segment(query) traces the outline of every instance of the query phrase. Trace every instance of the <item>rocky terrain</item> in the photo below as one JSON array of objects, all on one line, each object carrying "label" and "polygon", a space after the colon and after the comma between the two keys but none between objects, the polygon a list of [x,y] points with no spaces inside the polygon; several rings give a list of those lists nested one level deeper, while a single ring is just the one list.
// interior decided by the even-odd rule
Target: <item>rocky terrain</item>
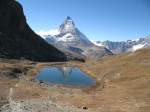
[{"label": "rocky terrain", "polygon": [[119,54],[129,52],[133,52],[139,49],[144,48],[150,48],[150,36],[145,36],[147,37],[137,39],[135,40],[130,40],[118,42],[108,41],[103,41],[105,42],[98,41],[94,42],[95,44],[95,45],[99,46],[103,46],[105,47],[115,54]]},{"label": "rocky terrain", "polygon": [[26,22],[26,19],[24,15],[22,6],[16,1],[14,0],[0,0],[0,57],[19,59],[23,58],[32,60],[37,61],[63,61],[67,60],[67,59],[66,55],[51,45],[50,45],[47,43],[40,37],[32,31],[32,30]]},{"label": "rocky terrain", "polygon": [[64,52],[68,52],[72,54],[77,57],[89,58],[93,59],[97,59],[107,55],[112,55],[112,54],[108,49],[103,46],[97,46],[92,43],[78,28],[77,29],[74,22],[69,15],[61,25],[60,25],[59,29],[54,30],[53,33],[47,33],[39,32],[39,36],[40,34],[49,44],[53,45],[59,49]]}]

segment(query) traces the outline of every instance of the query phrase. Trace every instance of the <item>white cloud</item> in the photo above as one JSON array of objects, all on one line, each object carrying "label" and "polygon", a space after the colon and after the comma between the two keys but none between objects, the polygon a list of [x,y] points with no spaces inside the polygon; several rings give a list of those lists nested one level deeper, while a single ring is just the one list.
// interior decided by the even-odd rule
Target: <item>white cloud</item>
[{"label": "white cloud", "polygon": [[55,30],[46,31],[42,31],[42,30],[38,32],[36,32],[36,33],[44,38],[44,35],[53,35],[51,36],[57,35],[61,32],[58,31],[58,29],[53,29]]}]

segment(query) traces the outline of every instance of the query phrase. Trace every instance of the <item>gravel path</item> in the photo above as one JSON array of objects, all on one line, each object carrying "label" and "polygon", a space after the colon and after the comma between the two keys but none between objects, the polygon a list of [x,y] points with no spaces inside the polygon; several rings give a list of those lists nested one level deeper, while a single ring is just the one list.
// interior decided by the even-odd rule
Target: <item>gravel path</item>
[{"label": "gravel path", "polygon": [[46,99],[30,99],[32,100],[20,101],[16,102],[14,101],[10,101],[10,103],[3,106],[0,111],[3,112],[90,112],[87,110],[85,110],[81,108],[76,108],[72,106],[63,105],[55,103],[53,101]]}]

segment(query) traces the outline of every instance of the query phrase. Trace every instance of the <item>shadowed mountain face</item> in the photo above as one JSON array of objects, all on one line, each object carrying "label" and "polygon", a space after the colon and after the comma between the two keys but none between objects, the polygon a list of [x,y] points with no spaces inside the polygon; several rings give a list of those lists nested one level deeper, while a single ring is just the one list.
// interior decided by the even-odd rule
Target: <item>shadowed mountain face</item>
[{"label": "shadowed mountain face", "polygon": [[18,59],[23,58],[36,61],[65,61],[66,59],[66,55],[54,47],[45,42],[45,41],[33,32],[26,22],[25,16],[24,15],[22,6],[16,1],[14,0],[0,0],[0,58],[9,58]]}]

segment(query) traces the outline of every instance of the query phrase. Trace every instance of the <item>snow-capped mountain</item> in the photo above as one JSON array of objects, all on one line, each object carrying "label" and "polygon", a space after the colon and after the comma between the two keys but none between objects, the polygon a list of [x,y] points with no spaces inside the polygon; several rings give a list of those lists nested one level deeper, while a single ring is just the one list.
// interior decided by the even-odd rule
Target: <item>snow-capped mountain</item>
[{"label": "snow-capped mountain", "polygon": [[[80,55],[88,57],[101,57],[105,55],[112,54],[110,51],[103,46],[97,46],[90,41],[78,28],[76,28],[74,21],[68,16],[65,20],[60,26],[58,29],[50,31],[45,35],[44,32],[39,32],[39,33],[48,43],[53,45],[57,47],[59,49],[66,52],[70,52],[77,55]],[[89,55],[90,53],[90,56]]]},{"label": "snow-capped mountain", "polygon": [[108,49],[115,54],[118,54],[128,52],[133,52],[140,49],[145,48],[149,48],[150,46],[150,36],[146,36],[148,37],[141,38],[134,40],[130,40],[118,42],[106,41],[103,42],[99,41],[93,42],[95,45],[100,46],[104,46]]},{"label": "snow-capped mountain", "polygon": [[[52,44],[55,43],[54,42],[57,43],[59,42],[67,44],[73,46],[73,45],[75,46],[80,44],[80,46],[90,46],[94,44],[90,41],[89,41],[87,37],[76,28],[74,23],[72,19],[69,17],[67,17],[63,24],[62,23],[57,31],[55,29],[56,34],[43,35],[48,42]],[[51,43],[50,39],[51,40],[53,40],[53,42],[53,43]]]}]

